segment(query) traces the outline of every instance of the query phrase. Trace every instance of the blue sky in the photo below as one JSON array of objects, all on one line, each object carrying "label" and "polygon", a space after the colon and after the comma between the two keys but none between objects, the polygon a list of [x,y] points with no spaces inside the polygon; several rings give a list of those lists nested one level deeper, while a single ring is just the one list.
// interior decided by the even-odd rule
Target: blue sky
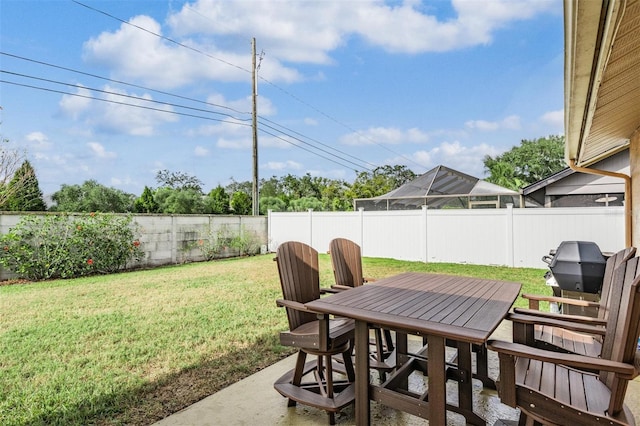
[{"label": "blue sky", "polygon": [[251,39],[255,36],[258,54],[263,52],[258,73],[259,177],[309,174],[353,182],[357,171],[371,170],[377,166],[403,164],[420,174],[440,164],[483,178],[483,156],[499,154],[527,139],[563,133],[563,25],[561,0],[348,1],[146,0],[129,1],[57,0],[2,0],[0,7],[0,133],[15,146],[26,151],[45,195],[57,191],[62,184],[79,184],[90,179],[138,195],[145,186],[156,187],[156,172],[163,169],[191,174],[204,182],[204,190],[252,178],[251,83]]}]

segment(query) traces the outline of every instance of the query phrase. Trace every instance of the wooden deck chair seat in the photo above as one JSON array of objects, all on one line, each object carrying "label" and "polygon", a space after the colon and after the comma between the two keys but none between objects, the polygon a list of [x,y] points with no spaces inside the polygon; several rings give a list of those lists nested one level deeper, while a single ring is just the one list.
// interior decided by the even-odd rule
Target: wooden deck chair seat
[{"label": "wooden deck chair seat", "polygon": [[[611,304],[620,303],[621,289],[616,289],[612,286],[613,272],[622,263],[632,258],[636,252],[636,248],[632,247],[621,250],[607,259],[600,300],[598,303],[573,299],[534,295],[522,295],[530,301],[530,309],[514,308],[514,314],[507,317],[516,324],[521,324],[513,329],[526,334],[529,337],[514,337],[514,341],[518,341],[544,349],[599,357],[602,350],[603,336],[611,308]],[[569,304],[597,307],[598,314],[596,318],[577,315],[566,315],[539,311],[539,301],[552,301]],[[525,330],[519,327],[533,327],[533,337],[530,330]],[[530,316],[541,317],[534,321]]]},{"label": "wooden deck chair seat", "polygon": [[[354,333],[354,321],[347,319],[332,319],[328,321],[319,321],[317,313],[306,308],[304,304],[320,297],[320,290],[317,251],[308,245],[298,242],[285,242],[278,247],[276,258],[283,295],[283,299],[277,300],[277,305],[286,308],[289,325],[289,330],[280,333],[280,341],[282,345],[298,348],[296,367],[282,376],[275,382],[274,387],[280,394],[289,399],[288,406],[294,406],[299,403],[327,411],[330,424],[335,424],[335,413],[354,402],[355,390],[354,386],[355,376],[351,356]],[[333,355],[342,355],[341,364],[333,360]],[[317,356],[315,361],[306,361],[307,354]],[[321,334],[320,326],[325,326],[329,328]],[[329,336],[322,340],[321,335]]]},{"label": "wooden deck chair seat", "polygon": [[[348,289],[360,286],[368,282],[375,281],[375,279],[363,277],[361,250],[359,245],[352,241],[344,238],[334,238],[329,245],[329,250],[336,284],[332,288],[339,291]],[[395,364],[393,355],[394,347],[392,335],[390,330],[374,326],[372,328],[375,337],[370,344],[374,347],[370,354],[370,368],[377,370],[383,382],[386,378],[386,373],[395,369]]]},{"label": "wooden deck chair seat", "polygon": [[488,348],[498,352],[500,369],[498,389],[501,402],[521,409],[520,425],[544,424],[559,425],[635,425],[634,418],[624,403],[628,382],[638,375],[638,368],[633,364],[638,362],[637,343],[640,332],[640,297],[639,258],[633,258],[621,264],[615,271],[611,285],[622,289],[621,303],[612,305],[603,342],[603,350],[599,359],[582,355],[562,353],[529,347],[523,344],[489,340]]}]

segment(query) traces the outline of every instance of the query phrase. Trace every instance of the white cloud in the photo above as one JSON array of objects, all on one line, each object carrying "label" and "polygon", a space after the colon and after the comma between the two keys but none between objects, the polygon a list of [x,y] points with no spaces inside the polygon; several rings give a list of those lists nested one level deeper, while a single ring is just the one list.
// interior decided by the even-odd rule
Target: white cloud
[{"label": "white cloud", "polygon": [[88,142],[87,145],[95,156],[101,159],[113,159],[117,157],[117,154],[114,152],[110,152],[105,150],[104,146],[97,142]]},{"label": "white cloud", "polygon": [[63,113],[67,116],[75,120],[77,120],[81,113],[85,112],[90,106],[92,101],[91,97],[92,97],[91,91],[83,87],[78,87],[76,91],[76,95],[63,95],[59,105]]},{"label": "white cloud", "polygon": [[482,131],[495,131],[504,129],[513,130],[517,130],[521,128],[521,121],[519,116],[515,115],[512,115],[507,117],[500,121],[494,121],[494,122],[482,120],[470,120],[465,123],[465,127],[469,129],[476,129]]},{"label": "white cloud", "polygon": [[[177,117],[171,113],[174,108],[152,102],[153,98],[147,92],[141,95],[131,94],[123,90],[106,85],[102,90],[107,93],[102,93],[100,98],[90,98],[67,95],[63,95],[62,99],[59,104],[62,113],[76,121],[80,121],[90,127],[109,133],[117,133],[141,136],[150,136],[155,134],[155,127],[163,123],[177,121]],[[77,95],[90,96],[91,92],[82,86],[76,90]]]},{"label": "white cloud", "polygon": [[304,167],[300,163],[290,160],[281,162],[272,161],[268,162],[261,167],[266,170],[274,170],[278,171],[285,170],[300,170]]},{"label": "white cloud", "polygon": [[132,178],[127,176],[128,177],[112,177],[110,180],[111,185],[115,187],[131,186],[132,185],[137,183]]},{"label": "white cloud", "polygon": [[[425,168],[425,171],[430,169],[439,165],[443,165],[479,178],[482,178],[484,174],[484,168],[482,159],[487,155],[496,156],[501,152],[494,147],[487,144],[481,144],[470,146],[464,146],[458,141],[451,142],[443,142],[439,145],[429,150],[420,150],[415,152],[411,155],[411,159]],[[407,159],[399,157],[387,160],[387,164],[405,164]]]},{"label": "white cloud", "polygon": [[237,139],[231,139],[222,137],[217,140],[216,146],[220,148],[235,149],[247,149],[251,147],[253,142],[251,138]]},{"label": "white cloud", "polygon": [[340,138],[340,142],[347,145],[359,146],[363,145],[382,144],[395,145],[403,143],[425,143],[429,141],[428,134],[416,128],[404,130],[396,128],[391,128],[377,127],[358,132],[345,135]]},{"label": "white cloud", "polygon": [[[142,80],[146,84],[164,88],[175,88],[203,79],[226,81],[251,81],[251,58],[249,46],[245,45],[243,50],[237,49],[237,52],[223,51],[210,42],[204,41],[202,45],[191,39],[175,40],[189,48],[172,43],[155,35],[164,36],[160,24],[149,16],[141,15],[129,19],[130,25],[123,23],[118,30],[111,32],[106,31],[84,43],[84,59],[92,64],[110,68],[121,78]],[[265,58],[263,75],[271,80],[292,82],[300,80],[300,75],[294,70],[284,66],[274,58]]]},{"label": "white cloud", "polygon": [[[250,82],[251,76],[250,34],[258,39],[258,49],[265,52],[260,64],[259,75],[272,82],[296,82],[306,79],[322,78],[322,73],[304,76],[290,64],[310,63],[328,66],[334,64],[331,53],[344,46],[354,37],[362,38],[372,45],[393,53],[419,53],[448,51],[491,43],[495,32],[513,22],[529,19],[540,13],[562,13],[557,1],[547,0],[498,0],[480,1],[456,0],[452,1],[453,17],[440,20],[419,2],[407,1],[395,5],[379,0],[312,2],[285,0],[276,2],[239,0],[233,1],[199,0],[192,3],[187,2],[178,12],[170,14],[166,20],[168,32],[152,17],[142,15],[133,17],[114,31],[106,31],[84,43],[84,57],[87,62],[110,69],[121,78],[140,80],[155,87],[176,88],[193,82],[205,80]],[[149,33],[165,36],[191,48],[185,48]],[[149,30],[142,31],[132,25]]]},{"label": "white cloud", "polygon": [[544,123],[554,127],[562,129],[564,125],[564,110],[559,110],[555,111],[551,111],[546,113],[541,116],[540,120]]},{"label": "white cloud", "polygon": [[305,118],[303,122],[304,122],[304,124],[311,126],[316,126],[318,125],[318,121],[316,119],[310,118]]},{"label": "white cloud", "polygon": [[535,0],[521,1],[497,0],[483,1],[455,0],[451,3],[455,13],[453,18],[440,21],[435,15],[425,13],[421,2],[407,1],[392,5],[380,0],[373,0],[334,2],[306,2],[294,1],[264,2],[228,1],[223,4],[214,0],[200,0],[192,4],[186,4],[181,11],[169,17],[168,22],[174,32],[183,36],[203,33],[220,37],[234,35],[252,34],[266,47],[268,59],[274,56],[285,61],[331,64],[330,52],[346,44],[349,38],[355,35],[390,52],[415,53],[434,51],[448,51],[491,42],[495,31],[515,21],[529,19],[537,14],[549,12],[562,13],[558,2],[550,0]]},{"label": "white cloud", "polygon": [[37,131],[30,133],[26,135],[25,139],[34,149],[39,150],[45,150],[51,148],[52,144],[44,133]]},{"label": "white cloud", "polygon": [[209,150],[207,148],[200,146],[196,146],[194,150],[194,154],[198,157],[205,157],[209,154]]}]

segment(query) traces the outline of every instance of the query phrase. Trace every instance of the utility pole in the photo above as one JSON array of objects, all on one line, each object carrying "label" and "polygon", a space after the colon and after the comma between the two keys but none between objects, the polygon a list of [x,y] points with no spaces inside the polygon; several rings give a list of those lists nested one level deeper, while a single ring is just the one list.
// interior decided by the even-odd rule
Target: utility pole
[{"label": "utility pole", "polygon": [[253,174],[252,197],[252,212],[253,216],[259,216],[259,200],[258,177],[258,147],[257,124],[257,75],[256,52],[256,40],[254,36],[252,39],[252,82],[253,80],[252,112],[253,152]]}]

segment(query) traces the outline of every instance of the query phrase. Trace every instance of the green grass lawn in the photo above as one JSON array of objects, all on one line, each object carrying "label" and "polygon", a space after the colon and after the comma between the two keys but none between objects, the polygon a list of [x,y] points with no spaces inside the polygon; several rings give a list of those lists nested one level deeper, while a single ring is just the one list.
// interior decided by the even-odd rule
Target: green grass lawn
[{"label": "green grass lawn", "polygon": [[[267,366],[291,353],[291,349],[278,346],[278,332],[287,328],[285,311],[276,307],[275,299],[281,296],[276,266],[272,255],[198,263],[97,277],[0,286],[0,425],[23,425],[150,424],[199,400]],[[543,270],[532,269],[411,262],[366,258],[362,260],[365,276],[378,278],[406,271],[421,271],[501,279],[523,283],[523,292],[551,293],[544,283]],[[320,254],[321,282],[327,287],[333,282],[329,256]],[[520,299],[517,306],[526,306]]]}]

